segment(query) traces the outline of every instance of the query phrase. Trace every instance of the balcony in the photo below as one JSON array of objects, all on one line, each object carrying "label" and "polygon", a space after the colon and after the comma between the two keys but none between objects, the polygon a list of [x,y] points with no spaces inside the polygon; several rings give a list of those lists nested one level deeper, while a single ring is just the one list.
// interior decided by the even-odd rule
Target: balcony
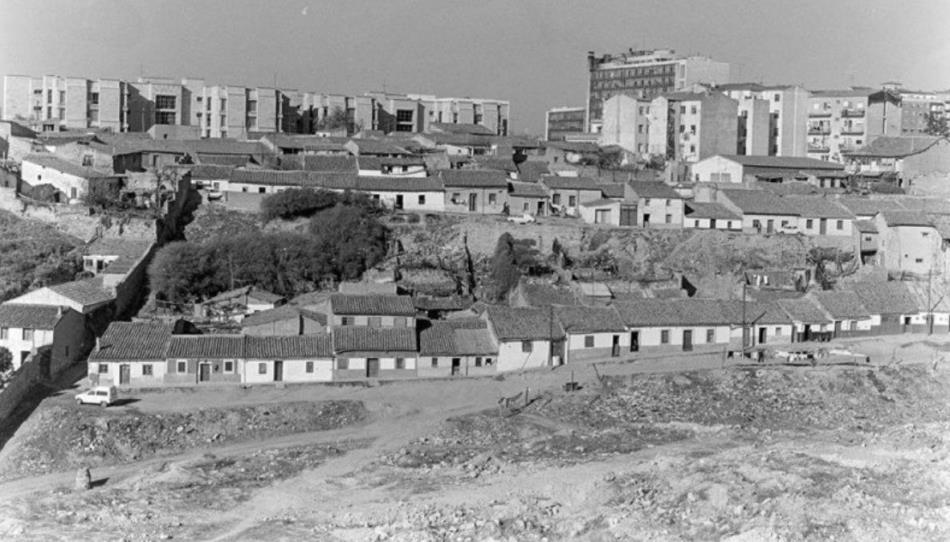
[{"label": "balcony", "polygon": [[813,111],[809,113],[809,117],[815,118],[826,117],[831,117],[831,113],[832,114],[830,110],[825,110],[821,111]]},{"label": "balcony", "polygon": [[862,135],[865,133],[865,129],[863,126],[849,127],[846,126],[841,129],[841,135]]},{"label": "balcony", "polygon": [[845,109],[841,111],[841,117],[846,118],[859,118],[865,116],[865,109]]},{"label": "balcony", "polygon": [[820,126],[816,127],[808,127],[808,135],[827,135],[831,133],[830,127],[826,126]]},{"label": "balcony", "polygon": [[808,153],[826,153],[830,152],[829,146],[824,145],[808,145]]}]

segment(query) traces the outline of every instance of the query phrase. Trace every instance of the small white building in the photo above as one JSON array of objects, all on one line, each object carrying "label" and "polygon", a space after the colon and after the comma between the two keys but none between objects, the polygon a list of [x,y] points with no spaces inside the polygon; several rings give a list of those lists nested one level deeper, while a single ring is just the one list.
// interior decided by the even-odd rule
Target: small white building
[{"label": "small white building", "polygon": [[23,158],[21,169],[21,177],[25,183],[35,188],[41,185],[52,185],[60,195],[57,201],[61,203],[76,203],[89,191],[91,183],[102,183],[117,182],[119,177],[109,172],[105,172],[78,165],[51,154],[31,154]]},{"label": "small white building", "polygon": [[357,190],[371,195],[375,199],[388,208],[396,210],[427,212],[441,212],[445,210],[445,194],[440,177],[423,177],[380,177],[360,176],[357,181]]},{"label": "small white building", "polygon": [[86,346],[84,320],[81,314],[66,307],[45,305],[24,305],[7,302],[0,305],[0,346],[8,350],[12,356],[13,369],[17,369],[42,347],[50,346],[52,350],[49,371],[54,374],[82,357]]},{"label": "small white building", "polygon": [[507,372],[561,365],[563,361],[564,334],[551,309],[531,308],[512,308],[500,306],[491,306],[481,315],[487,322],[495,342],[498,346],[498,372]]},{"label": "small white building", "polygon": [[801,176],[801,170],[807,170],[814,174],[825,172],[844,172],[844,166],[837,163],[802,157],[774,156],[754,156],[717,154],[696,162],[690,168],[692,180],[698,183],[740,183],[747,181],[755,180],[757,175],[772,177],[796,177]]}]

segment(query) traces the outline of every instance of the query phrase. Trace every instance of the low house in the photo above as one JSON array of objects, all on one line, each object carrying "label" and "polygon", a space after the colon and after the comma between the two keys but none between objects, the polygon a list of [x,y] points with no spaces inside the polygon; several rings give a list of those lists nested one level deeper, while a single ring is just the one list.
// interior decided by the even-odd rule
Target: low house
[{"label": "low house", "polygon": [[88,357],[88,376],[95,384],[140,387],[155,387],[164,385],[170,364],[165,357],[173,334],[184,332],[186,326],[184,320],[171,324],[112,322],[102,336],[97,341],[95,347]]},{"label": "low house", "polygon": [[601,187],[594,179],[587,177],[565,177],[553,175],[542,176],[541,183],[548,191],[552,208],[559,213],[574,216],[579,216],[579,206],[584,203],[604,199]]},{"label": "low house", "polygon": [[508,178],[503,172],[491,170],[449,170],[439,171],[445,191],[445,211],[454,212],[490,214],[500,214],[509,206],[508,199]]},{"label": "low house", "polygon": [[479,318],[468,318],[429,322],[419,333],[419,356],[418,377],[475,376],[495,374],[497,370],[496,362],[498,355],[498,346],[494,341],[485,321]]},{"label": "low house", "polygon": [[669,186],[661,182],[630,182],[631,193],[636,207],[637,224],[643,227],[670,228],[679,228],[683,227],[684,207],[683,197]]},{"label": "low house", "polygon": [[860,173],[898,173],[902,178],[909,179],[922,175],[950,172],[950,138],[934,136],[882,136],[873,140],[865,147],[849,152],[843,153],[850,166]]},{"label": "low house", "polygon": [[[377,282],[369,280],[360,280],[362,281],[343,281],[338,284],[338,293],[356,295],[368,295],[372,294],[385,295],[396,295],[398,291],[397,283],[388,281],[381,282]],[[326,293],[328,300],[330,293]],[[294,301],[298,300],[295,297]],[[366,278],[364,273],[364,279]]]},{"label": "low house", "polygon": [[114,294],[103,288],[101,282],[94,279],[84,279],[40,288],[9,300],[8,303],[28,305],[41,305],[64,306],[84,315],[91,315],[103,310],[108,309],[114,300]]},{"label": "low house", "polygon": [[358,173],[357,161],[356,157],[345,155],[324,155],[298,154],[297,155],[281,156],[277,159],[281,170],[295,170],[328,173],[353,174]]},{"label": "low house", "polygon": [[834,330],[834,321],[813,299],[806,297],[792,298],[779,299],[774,302],[787,314],[794,324],[792,342],[821,341],[826,341],[832,338]]},{"label": "low house", "polygon": [[548,214],[549,197],[547,191],[539,184],[535,182],[523,182],[509,181],[509,190],[508,194],[509,208],[509,212],[513,215],[530,214],[536,216],[544,216]]},{"label": "low house", "polygon": [[855,233],[854,224],[856,217],[852,212],[832,199],[820,197],[798,196],[783,196],[784,203],[799,210],[799,231],[805,235],[814,236],[826,236],[846,238],[854,237]]},{"label": "low house", "polygon": [[213,191],[220,191],[228,184],[235,166],[210,164],[201,164],[199,165],[194,165],[189,168],[191,180],[195,187],[209,189]]},{"label": "low house", "polygon": [[352,154],[356,156],[371,156],[391,158],[398,157],[408,157],[413,155],[403,147],[387,141],[371,139],[362,139],[352,138],[343,145]]},{"label": "low house", "polygon": [[611,307],[555,306],[554,314],[565,335],[566,347],[565,362],[596,358],[618,357],[623,353],[629,352],[630,335],[616,310]]},{"label": "low house", "polygon": [[833,337],[846,337],[866,335],[872,331],[872,320],[870,312],[864,307],[859,296],[852,291],[841,290],[837,291],[818,291],[807,295],[813,300],[833,319]]},{"label": "low house", "polygon": [[277,133],[266,135],[260,139],[260,144],[271,153],[285,155],[326,155],[330,156],[349,155],[349,152],[345,146],[348,138],[332,137],[321,135],[288,135]]},{"label": "low house", "polygon": [[567,286],[558,286],[547,282],[531,281],[522,277],[516,287],[509,292],[509,304],[513,307],[548,307],[554,305],[579,305],[580,302],[572,289]]},{"label": "low house", "polygon": [[445,296],[437,296],[420,293],[413,294],[413,303],[417,312],[424,314],[430,318],[444,318],[457,313],[464,311],[473,305],[474,299],[470,296],[457,295]]},{"label": "low house", "polygon": [[201,317],[221,316],[239,321],[245,316],[257,312],[273,309],[285,303],[286,298],[254,286],[245,286],[224,292],[206,300],[195,306],[196,313]]},{"label": "low house", "polygon": [[563,363],[564,333],[553,314],[553,309],[525,308],[512,308],[500,306],[490,306],[481,316],[488,322],[488,329],[492,332],[493,340],[498,346],[498,372],[517,371],[534,368],[555,366]]},{"label": "low house", "polygon": [[173,335],[169,341],[166,353],[167,364],[164,380],[165,384],[176,385],[221,384],[236,384],[241,382],[239,365],[244,355],[245,336],[239,335]]},{"label": "low house", "polygon": [[920,310],[919,316],[923,316],[927,323],[927,327],[924,331],[931,333],[950,333],[950,299],[939,286],[929,281],[903,281],[904,285],[915,299]]},{"label": "low house", "polygon": [[[622,204],[620,200],[605,198],[600,198],[595,200],[582,202],[579,207],[576,208],[580,218],[589,224],[597,224],[611,226],[621,226],[622,210]],[[631,224],[622,224],[625,225],[633,225]]]},{"label": "low house", "polygon": [[374,328],[414,328],[416,324],[416,311],[410,296],[373,294],[367,295],[343,294],[332,294],[322,307],[315,309],[319,312],[325,312],[328,316],[328,326],[335,327],[364,326]]},{"label": "low house", "polygon": [[877,256],[880,250],[881,243],[880,234],[874,220],[855,220],[855,227],[859,236],[859,247],[861,258],[862,265],[879,265]]},{"label": "low house", "polygon": [[44,367],[42,372],[48,377],[57,375],[64,369],[84,356],[89,346],[89,337],[85,328],[83,315],[67,307],[46,305],[26,305],[7,302],[0,305],[0,346],[10,352],[14,370],[18,368],[36,354],[39,348],[51,347],[51,356],[48,367]]},{"label": "low house", "polygon": [[347,325],[334,327],[332,331],[332,341],[335,364],[333,381],[346,381],[372,379],[383,379],[387,380],[409,378],[417,376],[418,347],[415,327],[385,327],[377,328],[362,326]]},{"label": "low house", "polygon": [[769,234],[778,233],[797,233],[799,229],[799,221],[801,210],[780,197],[769,192],[758,190],[733,190],[718,190],[718,202],[742,217],[742,231],[749,233]]},{"label": "low house", "polygon": [[326,332],[327,316],[295,305],[287,304],[272,309],[256,312],[245,317],[241,322],[241,334],[256,336],[277,335],[302,335],[317,334]]},{"label": "low house", "polygon": [[281,382],[299,383],[332,381],[334,362],[332,340],[329,332],[320,334],[293,336],[251,336],[245,337],[243,357],[241,364],[241,384],[249,384]]},{"label": "low house", "polygon": [[426,163],[424,158],[411,156],[390,157],[364,156],[357,157],[358,171],[358,176],[409,177],[427,177]]},{"label": "low house", "polygon": [[899,281],[862,281],[849,285],[848,290],[855,292],[871,316],[872,332],[876,334],[895,334],[910,331],[923,331],[927,328],[925,319],[920,317],[921,310],[917,301],[907,288],[905,284]]},{"label": "low house", "polygon": [[711,202],[701,202],[689,201],[684,204],[684,228],[707,229],[736,231],[742,229],[742,217],[722,204]]},{"label": "low house", "polygon": [[642,299],[619,302],[614,305],[629,334],[629,352],[720,352],[730,347],[731,328],[734,323],[732,311],[728,311],[721,300],[683,299]]},{"label": "low house", "polygon": [[700,160],[691,166],[691,174],[694,181],[700,183],[741,183],[745,181],[753,181],[758,176],[774,178],[794,178],[800,175],[802,170],[808,170],[816,172],[835,171],[841,171],[845,169],[843,165],[838,163],[800,157],[744,155],[716,155]]},{"label": "low house", "polygon": [[941,268],[942,248],[943,243],[942,238],[933,221],[924,213],[913,211],[883,211],[875,217],[874,222],[880,238],[878,257],[879,264],[889,271],[901,272],[923,277]]},{"label": "low house", "polygon": [[356,190],[371,194],[371,197],[390,209],[425,212],[441,212],[445,210],[445,192],[440,177],[374,177],[364,176],[357,179]]},{"label": "low house", "polygon": [[25,183],[33,187],[37,187],[41,185],[51,185],[56,191],[56,203],[76,203],[89,192],[92,186],[99,185],[118,184],[119,177],[111,173],[77,165],[51,154],[30,154],[23,159],[21,166],[21,177]]}]

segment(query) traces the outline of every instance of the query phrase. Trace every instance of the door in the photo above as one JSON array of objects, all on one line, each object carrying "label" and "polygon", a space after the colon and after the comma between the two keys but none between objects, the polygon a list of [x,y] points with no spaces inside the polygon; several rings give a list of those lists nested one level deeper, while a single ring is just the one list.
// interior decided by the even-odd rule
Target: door
[{"label": "door", "polygon": [[469,195],[468,202],[469,212],[477,212],[477,194],[472,193]]},{"label": "door", "polygon": [[693,349],[692,334],[692,330],[683,330],[683,351],[692,351]]},{"label": "door", "polygon": [[368,358],[366,364],[366,374],[367,378],[377,378],[379,375],[380,366],[380,362],[378,358]]},{"label": "door", "polygon": [[824,236],[827,232],[827,219],[820,219],[819,224],[819,233]]},{"label": "door", "polygon": [[451,375],[456,376],[460,374],[461,362],[460,358],[452,358],[451,363]]},{"label": "door", "polygon": [[403,199],[403,195],[401,194],[397,194],[395,200],[395,210],[399,210],[403,209],[404,200]]},{"label": "door", "polygon": [[759,330],[758,337],[758,341],[760,345],[766,343],[767,333],[767,328],[765,327],[760,327]]},{"label": "door", "polygon": [[126,385],[130,383],[130,364],[122,364],[119,368],[119,381],[120,385]]},{"label": "door", "polygon": [[636,226],[636,216],[637,210],[636,206],[632,206],[622,205],[620,209],[620,226]]},{"label": "door", "polygon": [[774,220],[768,218],[767,222],[766,229],[769,234],[773,233],[774,229]]},{"label": "door", "polygon": [[537,207],[536,216],[543,216],[544,214],[545,206],[545,202],[544,201],[540,201],[538,202],[537,203]]},{"label": "door", "polygon": [[716,229],[717,223],[715,218],[711,219],[710,220],[710,229]]},{"label": "door", "polygon": [[620,339],[620,335],[613,335],[612,340],[612,344],[611,357],[615,357],[619,356],[620,349],[620,345],[619,343]]},{"label": "door", "polygon": [[275,382],[279,382],[283,380],[283,362],[279,360],[274,361],[274,368],[273,379]]},{"label": "door", "polygon": [[842,330],[842,322],[840,321],[835,321],[834,324],[834,336],[836,337],[840,335]]},{"label": "door", "polygon": [[206,382],[210,380],[211,369],[211,365],[207,363],[200,363],[199,366],[199,382]]},{"label": "door", "polygon": [[650,214],[648,213],[644,213],[643,218],[643,226],[648,226],[650,222]]},{"label": "door", "polygon": [[630,339],[631,339],[630,348],[630,352],[637,352],[639,349],[639,331],[632,331]]}]

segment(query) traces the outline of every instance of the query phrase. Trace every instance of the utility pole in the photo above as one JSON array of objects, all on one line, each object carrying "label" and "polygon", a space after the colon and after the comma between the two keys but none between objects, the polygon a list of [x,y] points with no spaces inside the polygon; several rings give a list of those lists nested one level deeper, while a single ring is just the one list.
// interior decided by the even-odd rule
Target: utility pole
[{"label": "utility pole", "polygon": [[742,349],[744,354],[747,347],[748,341],[747,337],[746,314],[746,288],[747,286],[744,278],[743,277],[742,290]]}]

